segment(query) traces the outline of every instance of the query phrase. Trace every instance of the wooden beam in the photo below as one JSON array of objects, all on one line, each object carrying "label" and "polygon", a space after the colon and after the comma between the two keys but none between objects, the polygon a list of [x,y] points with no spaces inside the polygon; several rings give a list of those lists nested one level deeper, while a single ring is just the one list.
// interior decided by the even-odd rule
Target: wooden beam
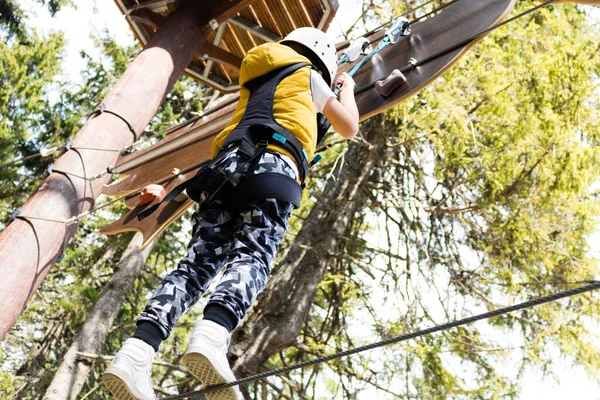
[{"label": "wooden beam", "polygon": [[[220,45],[224,35],[227,25],[226,23],[222,23],[217,30],[214,41],[213,43],[216,48]],[[207,79],[212,69],[214,62],[213,60],[209,59],[209,60],[206,64],[203,75]]]},{"label": "wooden beam", "polygon": [[267,42],[276,42],[282,39],[281,37],[269,30],[264,28],[249,20],[241,16],[233,16],[228,22],[243,29],[258,37]]},{"label": "wooden beam", "polygon": [[126,10],[126,14],[131,14],[129,13],[135,12],[139,10],[151,8],[162,7],[172,3],[175,3],[175,0],[149,0],[142,4],[139,4],[136,6],[132,8]]},{"label": "wooden beam", "polygon": [[225,64],[237,71],[241,69],[242,58],[230,53],[219,47],[207,42],[201,46],[200,51],[206,59]]},{"label": "wooden beam", "polygon": [[[234,54],[230,53],[219,47],[206,41],[200,48],[200,51],[205,59],[206,59],[225,64],[237,71],[241,68],[242,59]],[[129,14],[130,19],[135,22],[142,23],[150,27],[155,31],[156,31],[163,25],[167,18],[159,14],[157,14],[147,9],[140,9]]]},{"label": "wooden beam", "polygon": [[[44,179],[40,186],[20,209],[22,218],[15,220],[0,233],[0,292],[3,296],[3,310],[0,314],[0,341],[4,339],[6,334],[39,286],[52,266],[63,253],[64,247],[75,233],[78,223],[68,224],[59,221],[67,221],[90,210],[107,182],[108,177],[87,181],[77,176],[91,176],[101,173],[116,162],[118,155],[90,150],[72,150],[57,159],[54,168],[74,175],[55,173]],[[176,11],[170,14],[165,22],[127,69],[121,79],[114,85],[103,102],[106,108],[124,118],[137,134],[141,134],[158,109],[163,100],[181,76],[211,31],[209,21],[213,19],[223,22],[249,4],[251,0],[241,0],[201,2],[194,0],[183,0]],[[111,113],[101,113],[90,118],[79,131],[73,140],[74,147],[125,148],[133,142],[134,136],[125,122]],[[50,218],[60,222],[50,222],[26,217]]]},{"label": "wooden beam", "polygon": [[168,18],[156,13],[155,13],[150,10],[146,9],[141,9],[136,11],[129,13],[129,18],[133,21],[147,25],[151,27],[156,31],[157,31],[159,27],[163,25]]},{"label": "wooden beam", "polygon": [[[205,1],[201,2],[197,5],[200,18],[207,15],[217,15],[214,18],[219,24],[223,23],[256,1],[257,0],[234,0],[224,1],[214,0],[209,3]],[[206,17],[207,22],[213,18],[207,18]]]}]

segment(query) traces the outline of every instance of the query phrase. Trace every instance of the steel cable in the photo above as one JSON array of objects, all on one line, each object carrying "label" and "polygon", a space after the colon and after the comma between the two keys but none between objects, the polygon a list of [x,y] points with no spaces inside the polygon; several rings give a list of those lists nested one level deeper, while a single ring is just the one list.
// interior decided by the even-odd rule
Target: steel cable
[{"label": "steel cable", "polygon": [[[481,36],[489,33],[506,25],[507,24],[536,11],[539,9],[556,2],[558,0],[549,0],[541,4],[525,11],[498,24],[477,33],[439,52],[427,57],[422,60],[417,60],[412,64],[401,69],[400,72],[405,73],[410,71],[433,60],[445,55],[470,43]],[[371,88],[376,84],[377,80],[376,80],[355,90],[355,94]],[[380,78],[384,79],[385,77]]]},{"label": "steel cable", "polygon": [[594,281],[591,284],[572,289],[546,296],[530,300],[522,303],[454,321],[432,327],[414,332],[405,334],[333,354],[302,362],[296,364],[257,374],[228,383],[207,387],[201,390],[173,396],[164,397],[159,400],[176,400],[211,392],[251,382],[273,376],[319,364],[388,345],[402,342],[434,333],[443,331],[475,322],[507,314],[532,307],[600,289],[600,281]]}]

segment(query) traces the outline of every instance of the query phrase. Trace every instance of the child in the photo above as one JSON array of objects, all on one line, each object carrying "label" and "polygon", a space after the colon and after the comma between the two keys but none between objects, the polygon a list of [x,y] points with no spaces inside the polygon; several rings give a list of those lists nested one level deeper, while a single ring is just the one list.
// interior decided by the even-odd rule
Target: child
[{"label": "child", "polygon": [[[185,367],[206,386],[236,380],[226,357],[231,332],[244,317],[249,307],[265,286],[272,262],[286,231],[288,220],[294,207],[299,205],[299,197],[308,165],[314,154],[317,140],[317,113],[323,113],[337,132],[346,138],[353,138],[357,133],[359,116],[354,97],[354,81],[345,73],[334,82],[342,85],[338,101],[331,89],[337,70],[337,57],[334,43],[322,31],[312,28],[300,28],[291,33],[279,43],[269,43],[251,49],[244,58],[240,73],[240,100],[231,123],[215,138],[212,147],[210,169],[218,181],[217,189],[200,188],[195,190],[199,205],[194,217],[193,235],[188,247],[188,254],[179,262],[178,267],[166,276],[140,316],[133,338],[128,339],[104,374],[103,381],[117,399],[155,399],[150,379],[150,371],[153,357],[161,342],[167,338],[179,318],[203,295],[218,272],[225,266],[224,274],[205,307],[203,317],[194,327],[182,360]],[[140,203],[145,204],[164,197],[164,188],[151,184],[140,194]],[[206,394],[208,400],[241,398],[237,386]],[[193,199],[194,188],[188,186],[187,192]]]}]

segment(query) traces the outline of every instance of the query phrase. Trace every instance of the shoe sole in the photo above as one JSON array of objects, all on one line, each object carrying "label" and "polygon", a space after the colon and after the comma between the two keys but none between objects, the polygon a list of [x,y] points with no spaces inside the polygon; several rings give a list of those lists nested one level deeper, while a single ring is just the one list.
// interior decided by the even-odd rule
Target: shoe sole
[{"label": "shoe sole", "polygon": [[[206,387],[225,383],[226,381],[218,372],[208,358],[202,354],[196,353],[189,353],[184,355],[182,362],[186,369]],[[224,389],[204,394],[207,400],[239,400],[233,388],[226,388]]]},{"label": "shoe sole", "polygon": [[139,400],[139,398],[133,395],[122,378],[114,374],[110,373],[104,373],[102,376],[102,380],[104,384],[109,390],[112,394],[114,399],[119,400]]}]

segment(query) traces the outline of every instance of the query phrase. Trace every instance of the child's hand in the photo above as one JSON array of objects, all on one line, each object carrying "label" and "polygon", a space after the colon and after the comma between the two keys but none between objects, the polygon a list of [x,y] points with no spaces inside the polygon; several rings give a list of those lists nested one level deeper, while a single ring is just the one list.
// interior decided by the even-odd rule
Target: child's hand
[{"label": "child's hand", "polygon": [[336,78],[335,85],[342,85],[342,88],[350,87],[353,90],[355,86],[355,83],[352,77],[346,72],[345,72]]},{"label": "child's hand", "polygon": [[162,201],[166,195],[166,192],[164,187],[160,185],[156,185],[152,184],[154,185],[149,185],[141,190],[139,200],[139,204],[143,206],[152,202],[155,200]]}]

